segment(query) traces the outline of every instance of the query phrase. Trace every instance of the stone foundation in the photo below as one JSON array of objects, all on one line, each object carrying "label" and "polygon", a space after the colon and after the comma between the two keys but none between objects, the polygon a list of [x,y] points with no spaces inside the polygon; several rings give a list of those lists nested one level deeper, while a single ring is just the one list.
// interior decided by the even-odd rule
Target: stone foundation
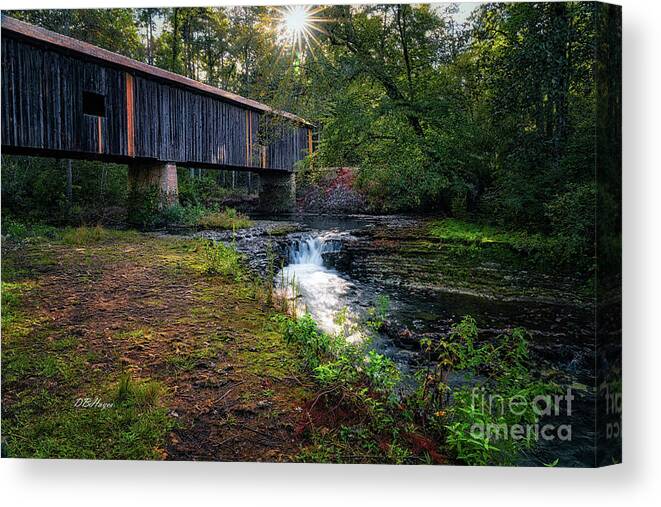
[{"label": "stone foundation", "polygon": [[152,162],[135,162],[128,165],[128,184],[130,193],[143,193],[146,195],[154,192],[154,189],[158,189],[158,200],[157,205],[159,209],[167,208],[178,203],[178,190],[177,169],[176,164],[172,163]]},{"label": "stone foundation", "polygon": [[148,228],[154,225],[157,221],[161,211],[178,203],[178,192],[177,169],[175,163],[151,162],[134,162],[128,165],[128,185],[129,193],[127,207],[128,214],[127,219],[129,223],[139,227]]},{"label": "stone foundation", "polygon": [[294,211],[295,203],[295,176],[293,172],[283,172],[281,173],[273,172],[259,174],[260,183],[259,188],[259,198],[258,211],[266,213],[282,213]]}]

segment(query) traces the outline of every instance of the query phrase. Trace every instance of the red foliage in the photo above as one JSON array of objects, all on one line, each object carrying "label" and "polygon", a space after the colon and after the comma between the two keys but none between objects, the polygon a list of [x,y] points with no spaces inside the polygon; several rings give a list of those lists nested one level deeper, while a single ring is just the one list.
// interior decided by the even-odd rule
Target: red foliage
[{"label": "red foliage", "polygon": [[355,181],[355,174],[353,168],[343,167],[338,170],[336,175],[329,183],[325,190],[326,194],[330,193],[335,189],[339,188],[346,189],[353,189]]},{"label": "red foliage", "polygon": [[355,413],[351,411],[341,403],[335,404],[325,396],[319,399],[308,401],[304,406],[300,417],[295,427],[295,433],[298,437],[305,432],[308,427],[317,428],[336,428],[345,425],[355,424],[359,419]]},{"label": "red foliage", "polygon": [[408,441],[416,455],[422,454],[423,450],[427,452],[435,464],[447,464],[447,459],[437,451],[435,443],[426,436],[415,433],[410,433],[406,435],[406,440]]}]

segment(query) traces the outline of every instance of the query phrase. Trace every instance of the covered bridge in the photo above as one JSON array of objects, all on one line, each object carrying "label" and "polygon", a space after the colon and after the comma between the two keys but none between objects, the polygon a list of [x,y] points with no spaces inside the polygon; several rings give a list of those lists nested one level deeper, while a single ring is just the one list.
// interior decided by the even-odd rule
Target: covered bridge
[{"label": "covered bridge", "polygon": [[2,116],[1,133],[3,153],[110,161],[129,164],[129,184],[134,191],[158,184],[164,204],[177,202],[177,166],[254,171],[260,175],[260,199],[264,208],[273,211],[287,209],[292,203],[294,188],[293,165],[312,151],[312,125],[296,115],[275,110],[264,104],[131,59],[72,38],[4,16],[2,20]]}]

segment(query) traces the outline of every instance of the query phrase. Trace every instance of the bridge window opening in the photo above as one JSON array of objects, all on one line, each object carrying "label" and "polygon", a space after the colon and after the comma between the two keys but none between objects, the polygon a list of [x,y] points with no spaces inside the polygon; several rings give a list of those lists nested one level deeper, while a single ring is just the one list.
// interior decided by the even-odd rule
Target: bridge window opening
[{"label": "bridge window opening", "polygon": [[97,93],[87,91],[83,91],[83,113],[87,115],[105,117],[105,96]]}]

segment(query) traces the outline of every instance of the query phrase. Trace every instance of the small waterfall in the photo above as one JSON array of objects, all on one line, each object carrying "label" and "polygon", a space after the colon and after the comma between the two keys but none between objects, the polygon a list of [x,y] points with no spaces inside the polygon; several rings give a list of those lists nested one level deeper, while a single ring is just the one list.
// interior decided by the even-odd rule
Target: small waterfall
[{"label": "small waterfall", "polygon": [[308,264],[318,266],[323,266],[323,253],[338,252],[341,245],[339,241],[332,239],[327,236],[308,236],[308,237],[297,239],[290,248],[289,254],[290,264],[297,264],[295,265]]},{"label": "small waterfall", "polygon": [[[352,311],[347,312],[346,323],[341,325],[336,322],[336,316],[347,308],[355,297],[355,288],[351,282],[341,276],[334,270],[324,265],[323,254],[341,251],[342,241],[337,233],[329,232],[316,236],[308,236],[295,240],[289,248],[289,262],[276,277],[276,284],[291,298],[293,294],[291,289],[295,284],[299,312],[308,311],[313,317],[321,329],[327,333],[338,334],[355,323],[356,317]],[[344,337],[349,341],[359,341],[363,336],[352,330]]]}]

